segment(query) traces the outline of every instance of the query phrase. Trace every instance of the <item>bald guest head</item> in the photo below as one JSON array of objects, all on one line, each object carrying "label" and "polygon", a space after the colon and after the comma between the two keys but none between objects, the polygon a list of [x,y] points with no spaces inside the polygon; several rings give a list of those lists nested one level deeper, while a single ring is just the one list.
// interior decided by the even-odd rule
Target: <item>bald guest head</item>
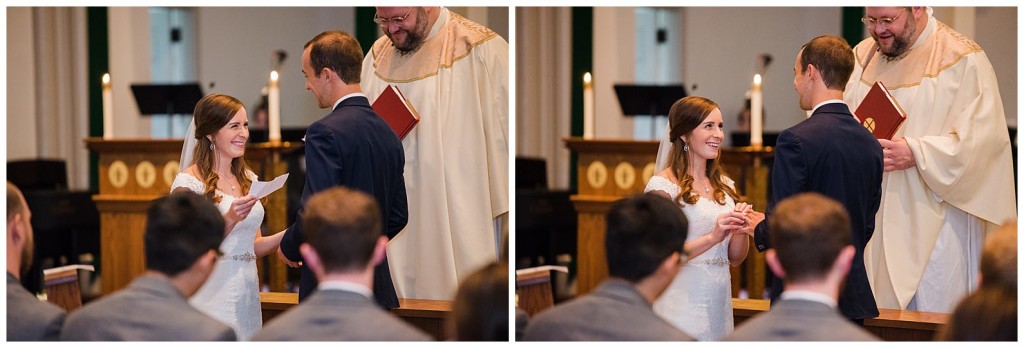
[{"label": "bald guest head", "polygon": [[34,243],[31,222],[31,213],[20,190],[8,180],[7,185],[7,271],[20,280],[20,274],[29,268],[33,259]]}]

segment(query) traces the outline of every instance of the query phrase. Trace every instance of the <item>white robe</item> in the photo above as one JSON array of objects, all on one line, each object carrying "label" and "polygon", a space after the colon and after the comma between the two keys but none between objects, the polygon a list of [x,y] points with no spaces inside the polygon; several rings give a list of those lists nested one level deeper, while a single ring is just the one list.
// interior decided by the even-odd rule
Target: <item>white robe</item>
[{"label": "white robe", "polygon": [[986,232],[1016,215],[1011,150],[1003,108],[994,71],[987,57],[978,45],[930,16],[925,30],[903,58],[889,63],[876,49],[874,39],[867,38],[853,49],[857,60],[845,93],[845,100],[855,111],[874,81],[882,81],[907,114],[907,119],[893,138],[905,137],[916,162],[916,166],[883,174],[883,193],[874,233],[865,250],[865,264],[878,307],[912,309],[937,312],[951,312],[962,296],[973,290],[976,281],[981,245]]},{"label": "white robe", "polygon": [[388,84],[396,85],[422,118],[403,141],[406,156],[405,175],[409,206],[409,225],[388,245],[388,259],[399,298],[434,299],[453,299],[460,280],[497,257],[496,219],[509,211],[508,186],[508,58],[508,43],[492,31],[443,8],[423,45],[417,51],[405,56],[398,54],[387,37],[383,36],[376,41],[363,62],[361,89],[373,102]]}]

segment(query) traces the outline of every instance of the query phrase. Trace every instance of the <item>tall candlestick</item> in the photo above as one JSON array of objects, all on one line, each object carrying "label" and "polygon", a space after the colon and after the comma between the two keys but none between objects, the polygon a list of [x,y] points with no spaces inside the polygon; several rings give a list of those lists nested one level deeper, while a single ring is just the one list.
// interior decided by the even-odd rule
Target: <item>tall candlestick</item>
[{"label": "tall candlestick", "polygon": [[584,74],[583,81],[584,82],[583,97],[584,135],[584,139],[593,139],[595,131],[594,125],[595,121],[594,116],[594,97],[592,83],[592,75],[588,72]]},{"label": "tall candlestick", "polygon": [[109,73],[105,73],[102,77],[102,102],[103,124],[103,139],[112,139],[113,120],[112,117],[112,93],[111,82]]},{"label": "tall candlestick", "polygon": [[751,108],[750,113],[751,117],[750,122],[750,145],[754,147],[759,147],[763,145],[762,136],[762,124],[763,120],[762,109],[762,103],[761,74],[755,74],[751,94]]},{"label": "tall candlestick", "polygon": [[275,142],[280,141],[280,98],[278,82],[278,75],[277,71],[272,71],[270,77],[268,99],[268,137],[271,142]]}]

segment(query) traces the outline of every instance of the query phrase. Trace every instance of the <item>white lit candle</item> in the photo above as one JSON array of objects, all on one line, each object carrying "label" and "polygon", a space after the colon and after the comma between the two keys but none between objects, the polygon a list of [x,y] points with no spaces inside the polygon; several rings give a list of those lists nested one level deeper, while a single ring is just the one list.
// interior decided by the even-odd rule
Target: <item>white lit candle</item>
[{"label": "white lit candle", "polygon": [[584,85],[583,90],[583,101],[584,131],[584,139],[593,139],[595,134],[594,122],[595,124],[594,115],[594,96],[592,84],[592,76],[588,71],[583,78]]},{"label": "white lit candle", "polygon": [[105,73],[102,77],[102,102],[103,124],[103,139],[112,139],[113,120],[112,117],[112,93],[111,82],[109,73]]},{"label": "white lit candle", "polygon": [[762,109],[762,103],[761,74],[755,74],[751,94],[750,127],[750,145],[754,147],[759,147],[763,145],[762,136],[762,124],[763,120]]},{"label": "white lit candle", "polygon": [[278,83],[278,75],[277,71],[272,71],[270,77],[268,99],[268,137],[271,142],[275,142],[280,141],[280,95]]}]

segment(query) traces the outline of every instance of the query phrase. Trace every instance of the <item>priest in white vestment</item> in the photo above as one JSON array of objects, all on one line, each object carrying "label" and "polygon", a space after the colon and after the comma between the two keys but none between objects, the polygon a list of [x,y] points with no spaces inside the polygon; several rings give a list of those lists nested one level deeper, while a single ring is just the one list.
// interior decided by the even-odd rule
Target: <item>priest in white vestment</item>
[{"label": "priest in white vestment", "polygon": [[375,42],[363,63],[361,88],[373,102],[389,84],[398,87],[422,119],[403,140],[406,157],[405,176],[409,210],[409,222],[403,233],[389,243],[388,252],[393,279],[400,298],[435,299],[452,299],[461,279],[497,258],[497,246],[503,229],[507,229],[508,199],[508,43],[493,31],[441,7],[378,7],[375,20],[386,34]]},{"label": "priest in white vestment", "polygon": [[864,21],[872,37],[861,41],[854,49],[857,63],[846,89],[845,101],[855,111],[874,82],[882,81],[907,114],[907,119],[891,141],[880,140],[885,156],[881,205],[876,217],[875,231],[865,251],[865,264],[878,307],[940,312],[951,312],[959,300],[973,290],[976,284],[982,242],[986,233],[1016,214],[1010,141],[995,73],[985,53],[978,44],[935,19],[929,7],[867,7]]}]

